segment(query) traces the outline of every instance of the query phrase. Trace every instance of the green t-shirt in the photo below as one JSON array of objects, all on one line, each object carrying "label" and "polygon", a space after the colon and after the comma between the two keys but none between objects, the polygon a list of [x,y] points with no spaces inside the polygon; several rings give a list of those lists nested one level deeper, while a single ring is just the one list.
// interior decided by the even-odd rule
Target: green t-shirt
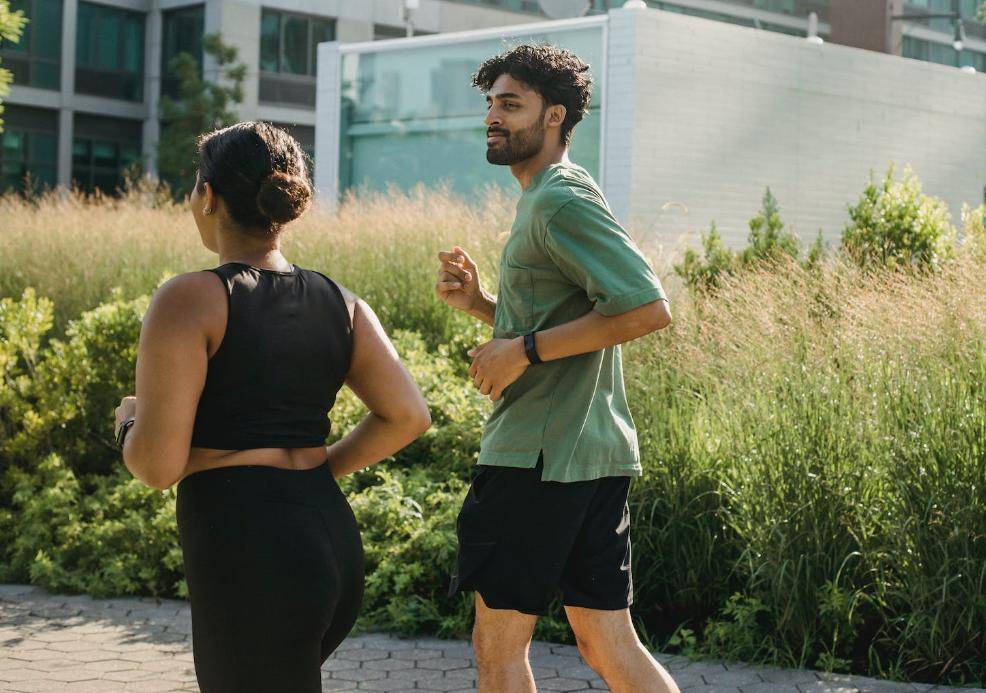
[{"label": "green t-shirt", "polygon": [[[609,317],[666,297],[660,282],[630,237],[614,218],[598,186],[584,169],[567,161],[547,167],[536,175],[519,199],[514,225],[502,251],[494,330],[495,338],[512,338],[534,330],[543,330],[578,319],[593,309]],[[543,450],[543,480],[569,482],[612,476],[632,476],[641,474],[636,433],[625,394],[620,345],[601,350],[529,366],[523,375],[503,391],[485,427],[478,464],[532,469]]]}]

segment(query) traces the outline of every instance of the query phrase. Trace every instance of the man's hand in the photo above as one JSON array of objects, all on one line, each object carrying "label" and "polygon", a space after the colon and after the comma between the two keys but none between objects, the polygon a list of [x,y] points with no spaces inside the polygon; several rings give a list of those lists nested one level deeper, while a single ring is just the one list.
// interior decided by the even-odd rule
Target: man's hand
[{"label": "man's hand", "polygon": [[522,375],[530,364],[525,353],[522,337],[512,339],[494,339],[470,350],[467,354],[474,359],[468,373],[481,394],[489,396],[492,401],[496,401],[501,397],[503,390]]},{"label": "man's hand", "polygon": [[114,432],[117,430],[120,424],[127,419],[135,417],[137,401],[136,396],[127,396],[122,399],[120,404],[115,411],[115,421]]},{"label": "man's hand", "polygon": [[468,312],[475,310],[483,297],[476,265],[465,251],[460,246],[456,246],[450,251],[443,251],[439,253],[440,266],[435,290],[438,298],[454,308]]}]

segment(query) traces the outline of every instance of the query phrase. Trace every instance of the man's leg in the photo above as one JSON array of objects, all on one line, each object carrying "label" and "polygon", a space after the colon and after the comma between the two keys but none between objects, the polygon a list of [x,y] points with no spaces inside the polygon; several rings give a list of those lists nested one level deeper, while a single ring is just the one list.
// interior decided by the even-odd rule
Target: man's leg
[{"label": "man's leg", "polygon": [[585,660],[605,681],[613,693],[679,693],[679,689],[669,674],[650,654],[639,641],[628,610],[600,610],[566,606],[566,613],[575,634],[579,650]]},{"label": "man's leg", "polygon": [[475,597],[476,617],[473,632],[473,645],[478,667],[478,683],[479,693],[536,693],[534,681],[528,658],[528,652],[537,617],[517,611],[502,609],[490,609],[477,591]]}]

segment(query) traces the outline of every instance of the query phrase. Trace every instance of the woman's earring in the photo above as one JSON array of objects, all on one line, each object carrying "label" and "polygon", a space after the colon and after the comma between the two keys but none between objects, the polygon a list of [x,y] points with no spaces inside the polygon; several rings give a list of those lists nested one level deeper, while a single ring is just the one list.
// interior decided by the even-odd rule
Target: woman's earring
[{"label": "woman's earring", "polygon": [[203,209],[203,213],[209,215],[207,214],[211,214],[211,209],[207,207]]}]

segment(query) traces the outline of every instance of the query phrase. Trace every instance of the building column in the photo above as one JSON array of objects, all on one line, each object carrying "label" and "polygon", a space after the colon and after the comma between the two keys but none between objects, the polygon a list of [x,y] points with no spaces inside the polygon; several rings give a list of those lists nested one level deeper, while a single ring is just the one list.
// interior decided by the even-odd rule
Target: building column
[{"label": "building column", "polygon": [[336,42],[318,44],[318,63],[316,97],[315,160],[315,173],[314,178],[317,200],[324,209],[334,211],[338,203],[339,195],[339,178],[341,95],[341,57],[340,44]]},{"label": "building column", "polygon": [[623,8],[611,10],[608,14],[606,46],[605,78],[605,94],[603,102],[602,153],[601,167],[603,191],[616,218],[624,225],[629,224],[631,208],[632,158],[636,103],[635,94],[635,72],[636,26],[638,15],[647,9]]},{"label": "building column", "polygon": [[60,74],[60,92],[62,105],[59,109],[57,163],[57,185],[67,187],[71,185],[74,110],[70,106],[74,93],[74,81],[76,58],[76,43],[78,0],[64,0],[62,12],[62,36]]},{"label": "building column", "polygon": [[148,109],[147,118],[143,121],[142,136],[142,152],[145,172],[157,176],[157,146],[160,134],[159,110],[161,86],[162,24],[162,15],[159,1],[155,1],[152,9],[148,12],[145,27],[145,99]]}]

